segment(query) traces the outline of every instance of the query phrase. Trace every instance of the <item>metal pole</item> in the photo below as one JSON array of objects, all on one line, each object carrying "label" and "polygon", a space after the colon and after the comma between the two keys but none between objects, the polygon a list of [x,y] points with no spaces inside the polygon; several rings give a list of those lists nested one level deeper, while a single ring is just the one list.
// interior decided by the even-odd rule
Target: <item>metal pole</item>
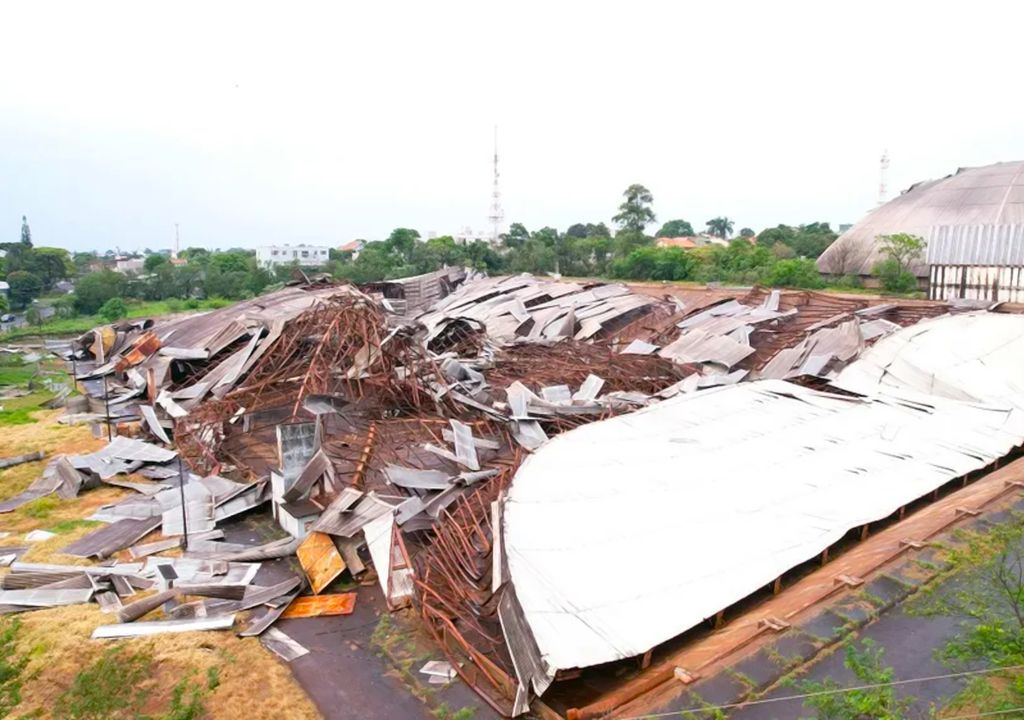
[{"label": "metal pole", "polygon": [[112,442],[112,434],[111,421],[109,407],[109,394],[107,377],[104,373],[103,380],[105,411],[107,428],[108,442]]},{"label": "metal pole", "polygon": [[183,549],[188,550],[187,522],[186,503],[184,490],[185,480],[185,475],[182,458],[179,453],[178,459],[179,475],[180,480],[179,485],[182,513],[183,535]]}]

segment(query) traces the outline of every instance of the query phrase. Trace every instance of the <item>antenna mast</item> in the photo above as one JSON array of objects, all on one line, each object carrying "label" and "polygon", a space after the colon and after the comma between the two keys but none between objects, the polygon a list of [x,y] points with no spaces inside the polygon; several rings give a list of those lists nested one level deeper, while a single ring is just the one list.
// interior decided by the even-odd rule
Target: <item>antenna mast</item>
[{"label": "antenna mast", "polygon": [[499,186],[498,154],[497,141],[497,125],[494,129],[493,179],[492,200],[490,211],[489,220],[492,226],[491,242],[496,245],[499,242],[504,219],[504,213],[501,203],[501,194]]},{"label": "antenna mast", "polygon": [[879,206],[884,204],[887,200],[887,173],[890,160],[886,149],[880,159],[880,176],[878,202]]}]

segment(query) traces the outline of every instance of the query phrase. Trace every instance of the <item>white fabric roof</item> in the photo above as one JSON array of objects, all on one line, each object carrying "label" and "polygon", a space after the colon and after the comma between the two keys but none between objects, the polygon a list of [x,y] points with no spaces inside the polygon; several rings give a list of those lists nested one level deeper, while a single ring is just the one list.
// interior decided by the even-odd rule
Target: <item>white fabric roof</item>
[{"label": "white fabric roof", "polygon": [[884,517],[954,478],[1003,456],[1024,437],[1021,412],[936,399],[934,407],[888,397],[862,400],[821,393],[782,381],[764,380],[679,396],[635,413],[583,426],[547,442],[519,468],[503,507],[504,544],[509,575],[550,677],[559,669],[583,667],[641,654],[773,581],[781,573],[815,556],[855,527]]},{"label": "white fabric roof", "polygon": [[852,391],[867,394],[894,388],[932,394],[951,399],[1011,404],[1024,410],[1024,315],[980,312],[935,318],[923,321],[880,340],[840,373],[834,384]]}]

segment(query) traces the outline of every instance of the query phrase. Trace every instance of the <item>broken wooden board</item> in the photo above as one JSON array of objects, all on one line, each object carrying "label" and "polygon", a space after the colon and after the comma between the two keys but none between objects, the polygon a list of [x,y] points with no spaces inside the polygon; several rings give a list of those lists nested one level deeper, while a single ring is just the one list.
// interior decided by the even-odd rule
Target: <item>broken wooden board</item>
[{"label": "broken wooden board", "polygon": [[324,589],[346,569],[346,564],[330,536],[324,533],[314,531],[300,544],[297,550],[297,554],[300,564],[309,580],[313,593],[318,595]]},{"label": "broken wooden board", "polygon": [[301,618],[344,615],[351,614],[354,610],[356,598],[356,592],[326,595],[298,597],[290,604],[280,618]]}]

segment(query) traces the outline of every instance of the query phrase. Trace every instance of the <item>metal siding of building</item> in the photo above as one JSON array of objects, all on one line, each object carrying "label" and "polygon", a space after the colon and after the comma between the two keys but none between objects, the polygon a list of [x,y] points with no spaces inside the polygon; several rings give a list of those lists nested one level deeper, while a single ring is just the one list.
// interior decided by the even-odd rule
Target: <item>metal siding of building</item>
[{"label": "metal siding of building", "polygon": [[969,299],[996,302],[1019,302],[1024,296],[1024,224],[999,225],[936,226],[932,228],[927,253],[927,261],[930,267],[929,298],[939,300]]}]

